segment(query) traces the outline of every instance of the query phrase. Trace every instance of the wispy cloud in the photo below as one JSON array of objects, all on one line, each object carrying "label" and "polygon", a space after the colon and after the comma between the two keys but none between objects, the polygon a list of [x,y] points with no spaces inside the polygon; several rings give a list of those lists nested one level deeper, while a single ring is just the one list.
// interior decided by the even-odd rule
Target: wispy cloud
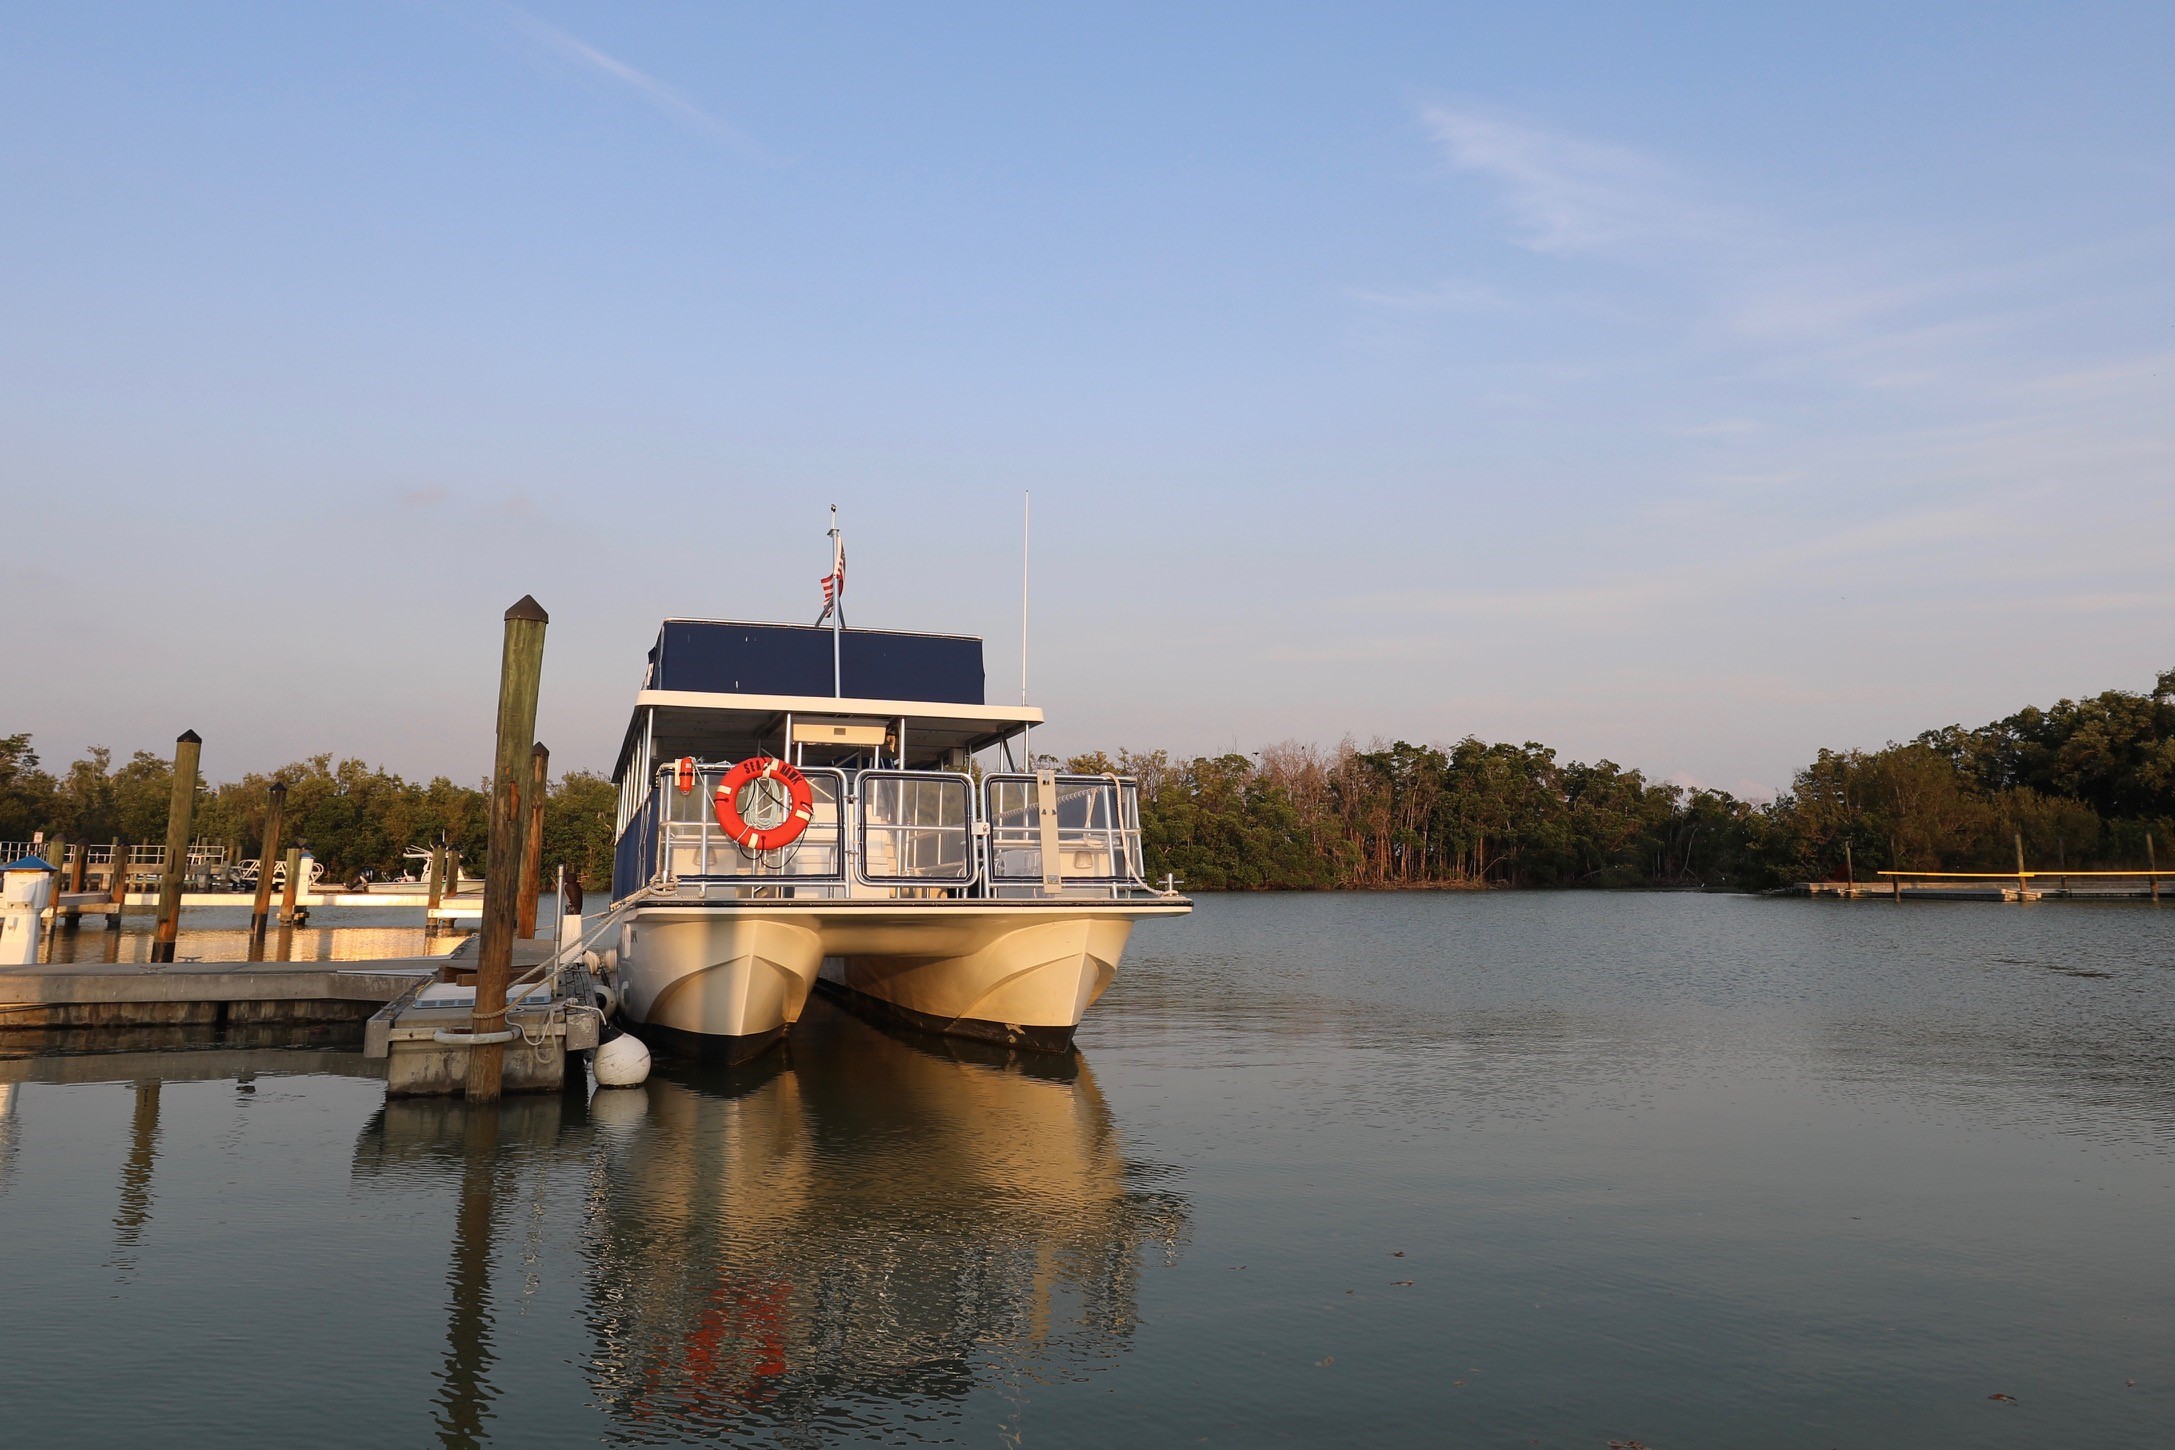
[{"label": "wispy cloud", "polygon": [[502,0],[497,9],[510,27],[534,48],[618,86],[670,118],[757,161],[774,165],[778,158],[740,128],[687,98],[671,85],[522,8]]},{"label": "wispy cloud", "polygon": [[1698,197],[1668,166],[1632,148],[1585,140],[1439,104],[1421,107],[1421,120],[1453,168],[1486,176],[1500,185],[1523,244],[1536,251],[1558,254],[1595,253],[1634,248],[1657,242],[1711,236],[1726,225],[1723,217]]},{"label": "wispy cloud", "polygon": [[1428,287],[1406,290],[1349,289],[1349,296],[1360,303],[1394,313],[1419,314],[1454,314],[1500,310],[1510,307],[1510,301],[1498,290],[1481,284],[1447,279]]}]

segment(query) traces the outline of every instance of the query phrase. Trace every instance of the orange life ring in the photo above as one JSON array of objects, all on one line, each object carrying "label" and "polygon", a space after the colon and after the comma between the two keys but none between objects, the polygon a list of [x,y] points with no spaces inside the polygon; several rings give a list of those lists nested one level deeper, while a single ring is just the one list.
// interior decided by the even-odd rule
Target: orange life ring
[{"label": "orange life ring", "polygon": [[695,782],[695,763],[692,757],[680,757],[676,763],[676,783],[678,791],[683,795],[691,792]]},{"label": "orange life ring", "polygon": [[[791,764],[769,756],[754,756],[729,769],[716,789],[713,802],[716,818],[725,833],[744,848],[753,851],[778,850],[799,838],[813,818],[813,792],[805,776]],[[778,782],[788,793],[790,808],[783,820],[768,829],[759,829],[749,824],[740,811],[737,800],[740,791],[752,782],[766,779]]]}]

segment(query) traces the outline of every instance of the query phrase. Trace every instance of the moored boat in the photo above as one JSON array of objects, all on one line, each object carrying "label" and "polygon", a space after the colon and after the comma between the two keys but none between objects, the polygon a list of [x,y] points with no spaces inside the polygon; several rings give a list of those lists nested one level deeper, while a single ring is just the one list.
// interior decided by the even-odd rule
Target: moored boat
[{"label": "moored boat", "polygon": [[1144,881],[1136,783],[1125,777],[1033,769],[1020,752],[1041,711],[984,700],[981,640],[959,636],[673,618],[663,623],[614,768],[619,797],[613,892],[619,935],[613,972],[623,1015],[659,1043],[737,1059],[758,1051],[790,1027],[819,981],[926,1029],[1037,1048],[1060,1049],[1115,975],[1135,921],[1190,911],[1190,902]]}]

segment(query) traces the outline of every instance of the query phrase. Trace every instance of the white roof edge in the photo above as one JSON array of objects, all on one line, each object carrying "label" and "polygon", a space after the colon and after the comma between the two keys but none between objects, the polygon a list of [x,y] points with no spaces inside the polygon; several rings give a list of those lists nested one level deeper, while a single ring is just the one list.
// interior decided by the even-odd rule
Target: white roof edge
[{"label": "white roof edge", "polygon": [[643,689],[637,693],[634,708],[671,707],[802,714],[863,715],[990,722],[994,724],[1044,724],[1044,715],[1039,707],[826,697],[809,697]]}]

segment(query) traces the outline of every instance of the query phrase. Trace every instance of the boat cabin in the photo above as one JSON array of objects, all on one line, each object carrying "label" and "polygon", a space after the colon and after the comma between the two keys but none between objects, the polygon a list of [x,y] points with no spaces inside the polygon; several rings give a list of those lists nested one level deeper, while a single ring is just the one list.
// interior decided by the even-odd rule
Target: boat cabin
[{"label": "boat cabin", "polygon": [[1136,784],[1116,775],[1071,775],[1032,768],[1023,748],[1041,710],[985,702],[981,640],[964,636],[679,619],[662,624],[613,772],[619,792],[613,899],[646,889],[701,898],[947,899],[1153,895],[1143,878]]}]

